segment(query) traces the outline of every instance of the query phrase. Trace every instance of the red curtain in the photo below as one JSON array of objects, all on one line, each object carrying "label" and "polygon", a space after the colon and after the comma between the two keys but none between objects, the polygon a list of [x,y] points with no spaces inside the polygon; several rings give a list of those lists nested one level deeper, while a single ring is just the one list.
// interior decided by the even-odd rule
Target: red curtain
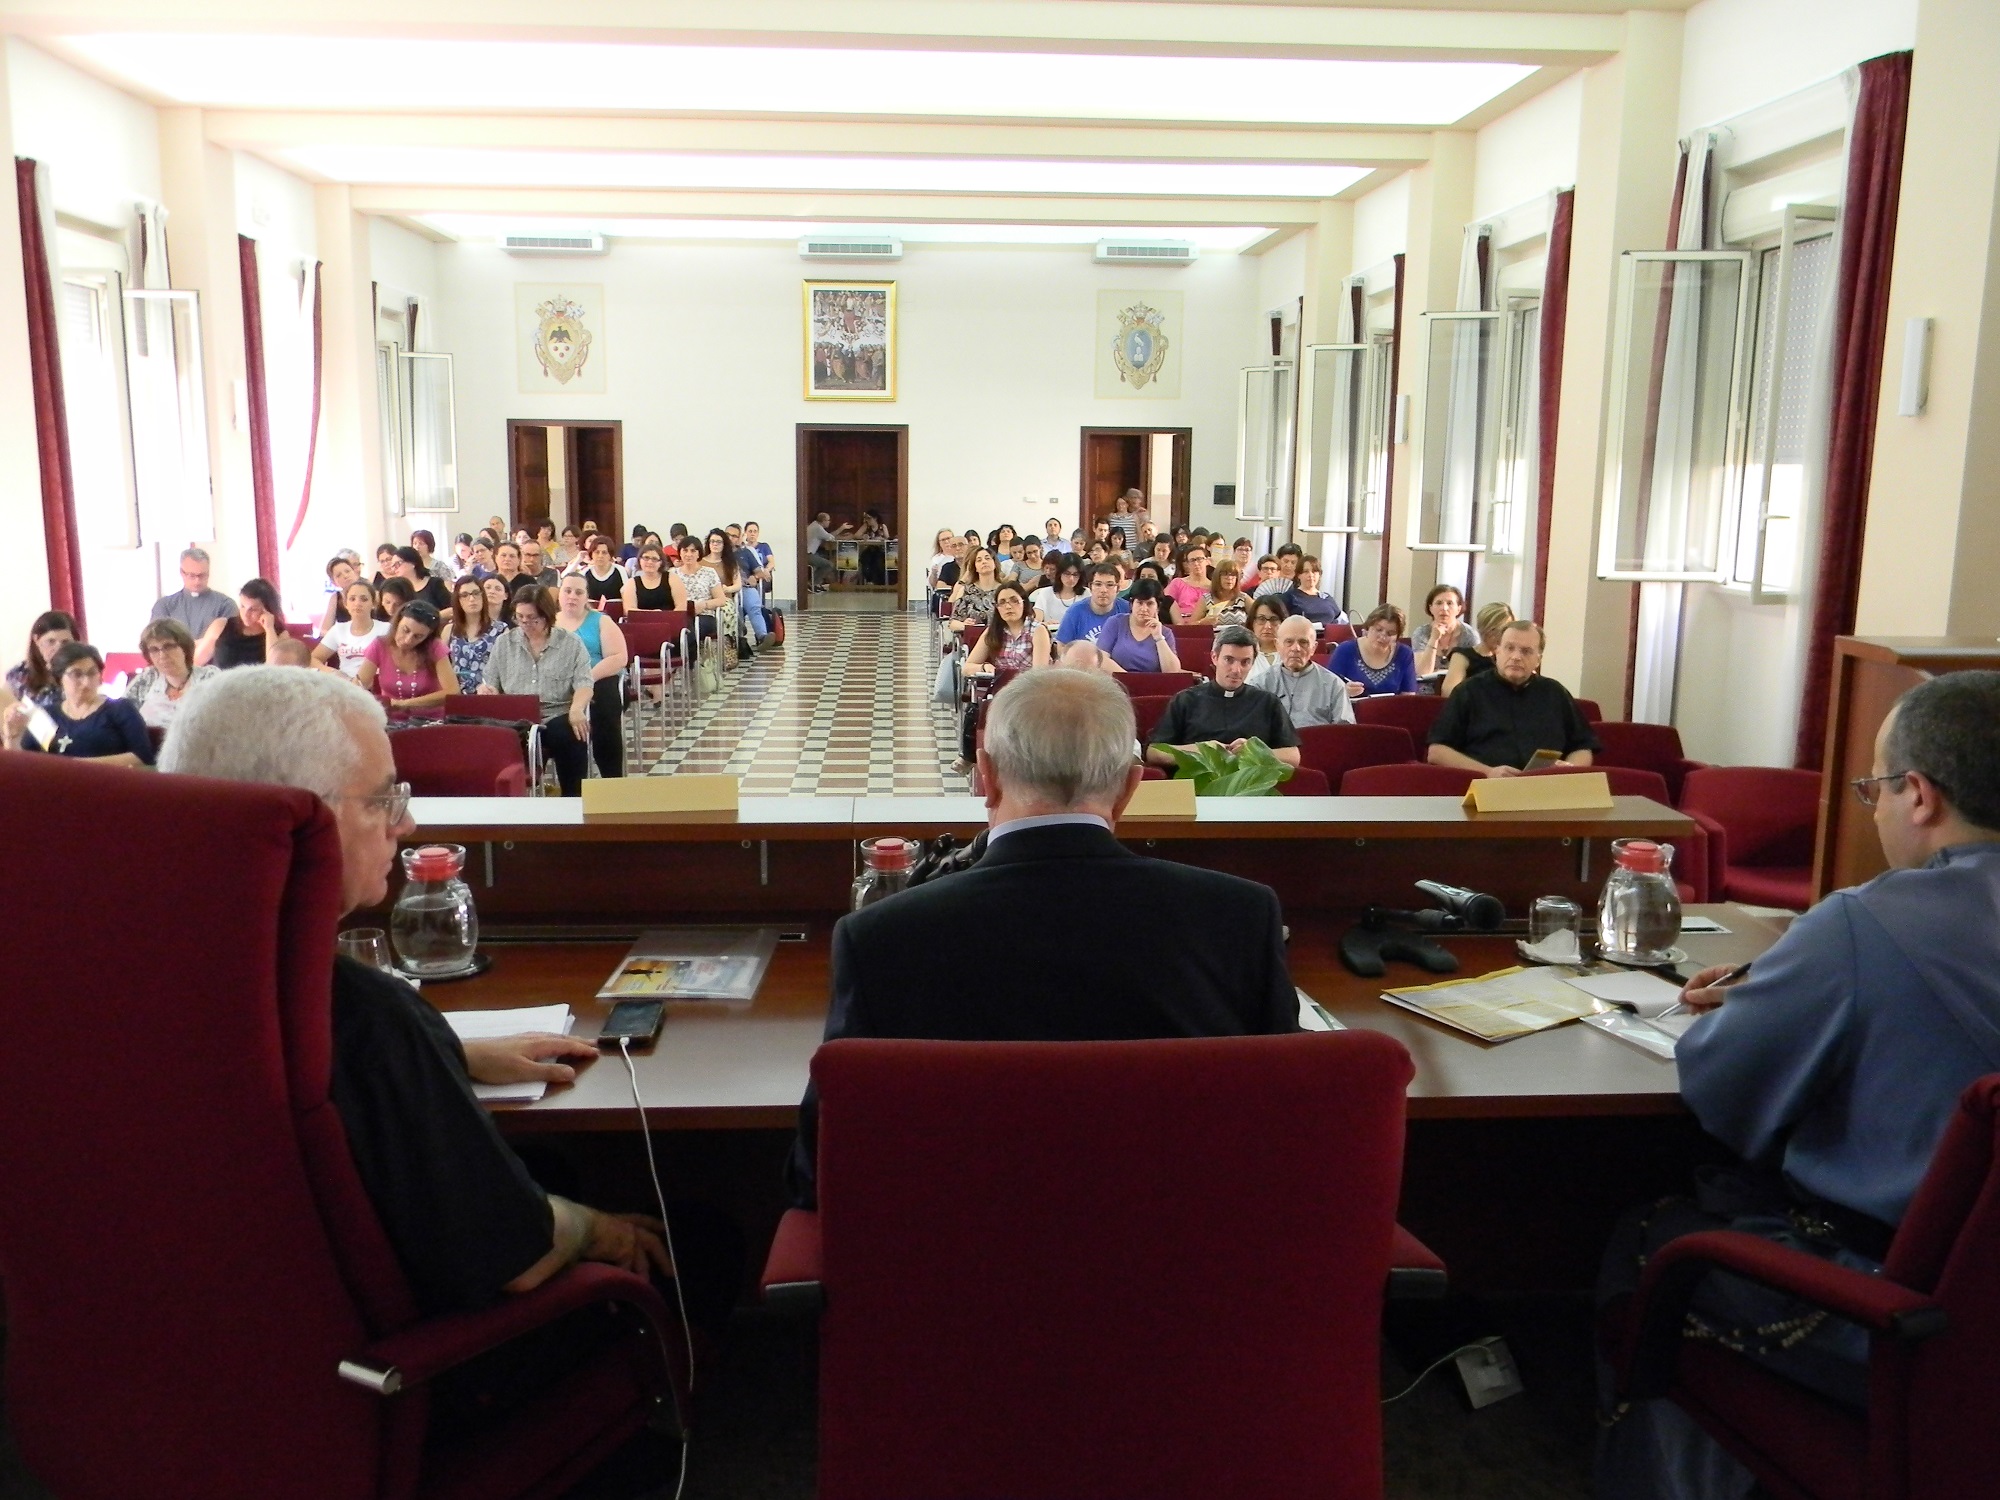
[{"label": "red curtain", "polygon": [[241,286],[250,449],[258,575],[282,588],[275,504],[275,485],[272,460],[258,261],[256,241],[239,234],[239,265]]},{"label": "red curtain", "polygon": [[1848,143],[1848,169],[1842,204],[1840,260],[1836,293],[1827,465],[1822,505],[1822,529],[1795,752],[1795,765],[1818,769],[1823,759],[1835,637],[1854,630],[1881,377],[1911,79],[1912,53],[1902,51],[1860,64],[1860,89]]},{"label": "red curtain", "polygon": [[323,361],[323,310],[322,283],[323,263],[315,263],[313,274],[313,294],[311,332],[312,388],[308,442],[303,482],[296,516],[285,542],[288,551],[296,540],[304,521],[311,497],[322,401]]},{"label": "red curtain", "polygon": [[1574,188],[1556,193],[1549,234],[1539,325],[1538,354],[1538,493],[1535,525],[1536,557],[1533,593],[1533,619],[1544,619],[1552,526],[1554,488],[1573,223]]},{"label": "red curtain", "polygon": [[24,267],[27,320],[51,608],[68,613],[76,619],[80,634],[86,637],[81,558],[53,282],[36,179],[37,162],[16,157],[17,196]]},{"label": "red curtain", "polygon": [[1388,416],[1390,441],[1385,445],[1384,498],[1379,591],[1378,600],[1388,600],[1391,548],[1393,529],[1393,488],[1395,464],[1394,426],[1400,366],[1400,352],[1405,285],[1405,256],[1399,252],[1393,257],[1394,283],[1389,385],[1391,406]]}]

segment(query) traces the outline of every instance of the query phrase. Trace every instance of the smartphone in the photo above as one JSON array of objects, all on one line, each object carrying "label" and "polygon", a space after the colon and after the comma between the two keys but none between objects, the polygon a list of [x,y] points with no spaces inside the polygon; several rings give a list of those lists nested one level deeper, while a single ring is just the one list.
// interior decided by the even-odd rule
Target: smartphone
[{"label": "smartphone", "polygon": [[1562,751],[1548,749],[1539,749],[1533,753],[1523,769],[1530,772],[1542,770],[1561,763],[1563,758]]},{"label": "smartphone", "polygon": [[622,1038],[636,1045],[649,1045],[656,1040],[664,1022],[664,1003],[656,1000],[626,1000],[614,1004],[597,1038],[597,1044],[602,1048],[615,1050]]}]

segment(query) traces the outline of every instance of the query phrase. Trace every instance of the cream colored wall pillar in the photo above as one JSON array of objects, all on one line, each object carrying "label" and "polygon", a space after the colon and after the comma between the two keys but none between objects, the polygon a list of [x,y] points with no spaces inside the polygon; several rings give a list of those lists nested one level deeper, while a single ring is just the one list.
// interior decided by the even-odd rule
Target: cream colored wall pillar
[{"label": "cream colored wall pillar", "polygon": [[1345,282],[1352,255],[1353,205],[1349,201],[1323,200],[1317,224],[1309,231],[1302,330],[1302,343],[1347,343],[1352,333]]},{"label": "cream colored wall pillar", "polygon": [[[367,219],[351,210],[351,190],[343,184],[315,187],[316,236],[322,259],[322,406],[313,485],[313,511],[325,534],[340,538],[336,545],[352,546],[369,558],[374,543],[390,536],[384,504],[376,411],[370,245]],[[448,538],[439,538],[440,550],[449,548]]]},{"label": "cream colored wall pillar", "polygon": [[[11,587],[0,591],[0,654],[9,667],[18,659],[34,618],[50,606],[43,522],[32,374],[27,345],[26,290],[21,246],[18,198],[11,177],[0,195],[0,543],[11,557],[29,562],[12,570]],[[0,45],[0,149],[0,157],[11,166],[14,156],[7,51]]]},{"label": "cream colored wall pillar", "polygon": [[213,586],[231,593],[257,571],[257,555],[248,438],[244,423],[246,400],[242,289],[237,239],[234,167],[230,152],[207,141],[200,109],[168,108],[159,111],[162,193],[168,212],[166,230],[173,287],[199,292],[214,499]]},{"label": "cream colored wall pillar", "polygon": [[1584,74],[1568,306],[1544,626],[1549,635],[1544,671],[1615,715],[1623,700],[1632,585],[1599,582],[1595,574],[1612,326],[1620,255],[1625,250],[1663,247],[1675,171],[1682,18],[1677,13],[1629,12],[1625,50]]},{"label": "cream colored wall pillar", "polygon": [[1398,392],[1411,395],[1408,441],[1396,450],[1392,522],[1385,544],[1390,551],[1388,600],[1410,612],[1434,580],[1435,554],[1412,552],[1408,546],[1412,509],[1416,504],[1423,443],[1425,386],[1427,377],[1427,328],[1422,313],[1456,309],[1458,275],[1464,225],[1472,217],[1476,136],[1468,131],[1435,133],[1431,161],[1411,172]]},{"label": "cream colored wall pillar", "polygon": [[[1992,86],[2000,71],[2000,35],[1989,0],[1924,0],[1919,13],[1857,623],[1862,633],[2000,635],[2000,594],[1993,579],[2000,559],[2000,362],[2000,261],[1995,257],[2000,201],[2000,95]],[[1919,418],[1897,416],[1906,320],[1934,318],[1928,406]]]}]

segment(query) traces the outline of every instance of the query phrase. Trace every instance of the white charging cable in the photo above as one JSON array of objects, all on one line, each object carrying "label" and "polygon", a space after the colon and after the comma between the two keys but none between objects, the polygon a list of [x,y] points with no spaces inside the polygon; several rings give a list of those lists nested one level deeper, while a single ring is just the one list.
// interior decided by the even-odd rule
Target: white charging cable
[{"label": "white charging cable", "polygon": [[[687,1355],[687,1390],[691,1398],[694,1389],[695,1373],[692,1330],[685,1302],[681,1270],[675,1249],[652,1140],[652,1134],[641,1095],[635,1066],[630,1051],[630,1037],[619,1037],[619,1045],[628,1073],[632,1098],[638,1113],[641,1134],[667,1252],[675,1272],[673,1279],[675,1299]],[[681,1500],[687,1475],[688,1455],[691,1439],[685,1424],[682,1424],[680,1470],[675,1490],[675,1500]]]}]

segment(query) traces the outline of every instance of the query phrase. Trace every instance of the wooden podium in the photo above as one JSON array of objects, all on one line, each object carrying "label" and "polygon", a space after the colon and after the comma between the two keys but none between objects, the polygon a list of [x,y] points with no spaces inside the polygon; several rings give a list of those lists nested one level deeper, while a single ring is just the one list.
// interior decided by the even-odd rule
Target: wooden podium
[{"label": "wooden podium", "polygon": [[1978,669],[2000,669],[2000,641],[1984,637],[1841,637],[1836,638],[1814,869],[1814,898],[1867,880],[1887,869],[1874,829],[1872,813],[1855,799],[1846,783],[1872,773],[1874,739],[1897,698],[1911,687],[1941,673]]}]

